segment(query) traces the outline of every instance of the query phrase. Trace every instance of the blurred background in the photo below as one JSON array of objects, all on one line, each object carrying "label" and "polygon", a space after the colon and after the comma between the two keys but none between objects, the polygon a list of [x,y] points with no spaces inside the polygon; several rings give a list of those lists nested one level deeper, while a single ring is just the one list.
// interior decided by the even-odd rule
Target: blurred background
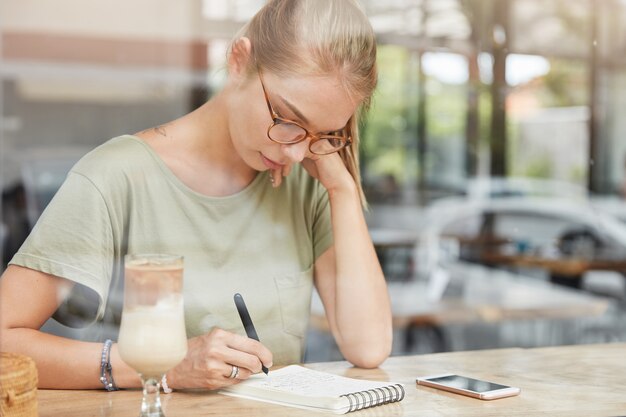
[{"label": "blurred background", "polygon": [[[626,120],[618,116],[626,101],[626,0],[361,0],[378,37],[379,84],[369,116],[363,122],[362,175],[370,207],[366,219],[389,285],[394,313],[394,355],[516,346],[526,347],[626,340]],[[15,253],[73,164],[87,151],[117,135],[136,132],[183,115],[205,102],[224,83],[226,49],[235,32],[263,5],[264,0],[132,0],[55,0],[0,0],[0,133],[2,204],[2,269]],[[341,359],[332,340],[318,299],[314,297],[306,361]],[[51,322],[45,327],[54,333],[78,335],[76,331]]]}]

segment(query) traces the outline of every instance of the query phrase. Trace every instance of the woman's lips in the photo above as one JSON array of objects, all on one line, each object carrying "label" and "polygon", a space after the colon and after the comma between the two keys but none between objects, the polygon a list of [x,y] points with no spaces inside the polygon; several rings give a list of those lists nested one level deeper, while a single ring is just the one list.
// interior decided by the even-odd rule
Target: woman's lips
[{"label": "woman's lips", "polygon": [[282,164],[280,164],[270,159],[269,159],[262,154],[261,153],[261,157],[264,164],[267,168],[275,170],[281,169],[285,166]]}]

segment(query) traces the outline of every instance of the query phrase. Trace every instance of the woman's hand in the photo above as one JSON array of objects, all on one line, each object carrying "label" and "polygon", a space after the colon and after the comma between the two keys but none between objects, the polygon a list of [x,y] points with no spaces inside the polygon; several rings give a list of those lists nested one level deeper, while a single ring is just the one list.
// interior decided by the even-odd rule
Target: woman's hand
[{"label": "woman's hand", "polygon": [[[355,185],[354,181],[344,164],[338,153],[326,155],[318,155],[310,154],[302,160],[302,165],[311,176],[319,180],[328,191],[332,191],[344,188],[354,189]],[[282,179],[288,175],[291,171],[292,165],[285,165],[282,169],[270,171],[272,183],[275,188],[280,186]]]},{"label": "woman's hand", "polygon": [[[172,388],[201,388],[216,389],[234,384],[248,378],[253,374],[261,372],[261,366],[272,367],[272,353],[258,341],[247,337],[228,332],[215,327],[210,333],[193,338],[188,341],[188,351],[185,359],[174,368],[167,372],[168,385]],[[239,372],[236,378],[229,378],[232,371],[233,365],[239,367]]]},{"label": "woman's hand", "polygon": [[340,156],[337,152],[329,155],[311,155],[302,161],[303,166],[311,176],[319,180],[326,189],[330,192],[345,189],[354,190],[356,185]]}]

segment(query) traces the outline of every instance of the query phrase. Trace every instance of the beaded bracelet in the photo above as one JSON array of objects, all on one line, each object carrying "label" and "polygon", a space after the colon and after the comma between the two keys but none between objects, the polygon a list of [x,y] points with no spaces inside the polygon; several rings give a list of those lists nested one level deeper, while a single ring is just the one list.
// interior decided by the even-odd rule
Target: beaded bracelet
[{"label": "beaded bracelet", "polygon": [[104,387],[108,391],[115,391],[119,389],[115,384],[112,373],[112,366],[110,362],[110,352],[112,343],[113,343],[111,339],[107,339],[104,343],[101,357],[100,380]]},{"label": "beaded bracelet", "polygon": [[161,385],[164,393],[167,394],[169,394],[173,392],[173,390],[168,386],[167,381],[166,375],[164,374],[161,381]]}]

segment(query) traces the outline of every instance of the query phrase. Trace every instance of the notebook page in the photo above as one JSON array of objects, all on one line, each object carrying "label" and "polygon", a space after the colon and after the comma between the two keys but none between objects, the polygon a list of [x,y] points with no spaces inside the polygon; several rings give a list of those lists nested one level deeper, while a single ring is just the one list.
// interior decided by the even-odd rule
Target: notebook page
[{"label": "notebook page", "polygon": [[258,387],[262,387],[270,390],[277,390],[305,396],[320,397],[338,397],[345,394],[388,386],[390,382],[382,382],[354,379],[340,376],[324,372],[313,370],[296,365],[292,365],[270,373],[268,377],[255,379],[254,382]]},{"label": "notebook page", "polygon": [[[254,375],[248,380],[221,390],[226,394],[231,394],[276,403],[282,403],[286,405],[327,409],[337,412],[347,412],[350,406],[350,401],[341,395],[378,388],[387,387],[392,383],[364,380],[359,380],[313,370],[296,365],[292,365],[272,372],[267,376],[260,374]],[[390,399],[391,392],[384,391],[386,399]]]}]

